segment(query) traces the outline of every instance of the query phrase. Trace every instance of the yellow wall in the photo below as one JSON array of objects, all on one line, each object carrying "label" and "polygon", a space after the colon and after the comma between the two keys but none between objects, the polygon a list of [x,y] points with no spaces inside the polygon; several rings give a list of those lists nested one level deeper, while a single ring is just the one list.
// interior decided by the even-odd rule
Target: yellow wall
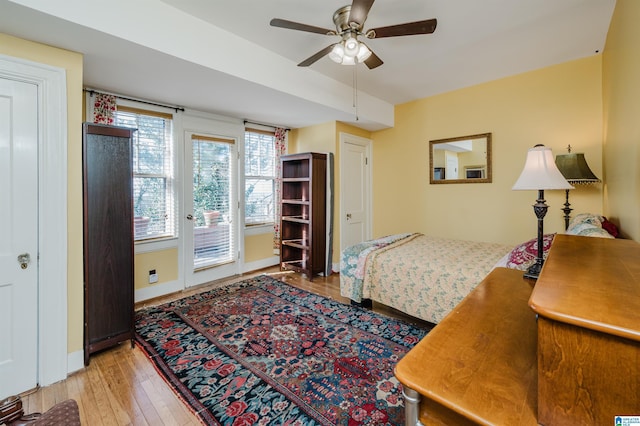
[{"label": "yellow wall", "polygon": [[616,6],[607,38],[603,62],[604,135],[605,193],[605,214],[610,216],[611,220],[619,224],[622,235],[640,242],[640,119],[640,56],[637,51],[640,44],[640,27],[637,23],[640,18],[640,3],[636,0],[618,0]]},{"label": "yellow wall", "polygon": [[[168,282],[172,282],[178,280],[178,248],[172,248],[164,250],[152,252],[136,254],[134,260],[134,288],[138,290],[163,283]],[[155,269],[158,276],[158,282],[153,284],[149,284],[149,271]]]},{"label": "yellow wall", "polygon": [[265,234],[249,235],[245,236],[244,262],[247,263],[260,261],[274,256],[273,249],[274,232],[265,233]]},{"label": "yellow wall", "polygon": [[335,153],[336,149],[335,130],[336,126],[335,122],[328,122],[322,124],[291,130],[288,139],[288,153],[315,152],[331,152]]},{"label": "yellow wall", "polygon": [[[602,141],[601,56],[595,56],[395,106],[395,127],[373,133],[374,161],[374,236],[403,232],[421,232],[431,235],[472,240],[517,243],[536,237],[537,223],[532,207],[537,197],[537,191],[511,191],[523,167],[527,149],[541,143],[552,148],[555,154],[566,152],[565,147],[570,143],[574,152],[583,152],[595,175],[602,176]],[[477,134],[492,132],[493,183],[429,185],[428,159],[429,140]],[[570,201],[576,212],[602,213],[602,185],[591,187],[580,187],[570,193]],[[545,232],[564,231],[563,213],[564,191],[546,191],[545,197],[550,207],[545,222]]]},{"label": "yellow wall", "polygon": [[337,264],[340,258],[340,244],[339,240],[340,230],[340,221],[337,216],[340,210],[340,172],[339,168],[340,160],[340,133],[346,133],[369,139],[372,137],[370,132],[347,124],[342,122],[329,122],[318,125],[302,128],[292,130],[289,135],[288,153],[315,152],[330,152],[334,154],[334,195],[333,250],[332,263]]},{"label": "yellow wall", "polygon": [[67,188],[68,202],[68,248],[67,252],[68,262],[67,266],[68,304],[68,353],[74,352],[82,349],[83,339],[83,277],[82,202],[81,153],[82,139],[81,130],[82,108],[82,74],[83,70],[82,59],[80,54],[16,38],[0,33],[0,54],[16,57],[65,69],[67,83],[68,171],[68,184]]}]

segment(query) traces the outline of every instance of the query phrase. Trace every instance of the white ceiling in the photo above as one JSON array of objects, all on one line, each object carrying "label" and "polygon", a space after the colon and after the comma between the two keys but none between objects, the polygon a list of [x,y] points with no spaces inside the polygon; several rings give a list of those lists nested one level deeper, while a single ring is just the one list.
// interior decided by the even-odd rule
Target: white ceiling
[{"label": "white ceiling", "polygon": [[337,65],[326,56],[308,68],[296,67],[298,63],[335,41],[335,37],[271,27],[268,21],[276,17],[333,30],[332,14],[349,0],[137,0],[133,2],[126,0],[0,0],[0,32],[82,53],[84,57],[84,84],[89,87],[237,118],[298,128],[337,119],[371,130],[393,126],[393,105],[599,53],[603,48],[616,0],[377,0],[370,11],[364,29],[434,18],[439,22],[434,34],[368,40],[367,44],[385,63],[372,71],[360,64],[357,69],[358,109],[353,108],[354,67]]}]

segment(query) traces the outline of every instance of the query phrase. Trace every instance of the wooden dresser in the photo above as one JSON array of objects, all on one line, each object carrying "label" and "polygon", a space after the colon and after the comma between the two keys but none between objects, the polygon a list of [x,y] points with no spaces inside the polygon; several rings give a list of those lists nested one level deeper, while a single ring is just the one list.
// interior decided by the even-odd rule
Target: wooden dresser
[{"label": "wooden dresser", "polygon": [[489,425],[597,425],[614,424],[614,415],[640,415],[640,245],[632,241],[557,235],[538,282],[524,279],[521,271],[497,268],[438,325],[398,363],[395,374],[404,387],[407,424],[442,425],[484,424]]},{"label": "wooden dresser", "polygon": [[614,415],[640,415],[640,245],[633,241],[556,235],[548,258],[530,300],[530,306],[538,315],[538,422],[543,425],[585,424],[594,425],[614,424]]}]

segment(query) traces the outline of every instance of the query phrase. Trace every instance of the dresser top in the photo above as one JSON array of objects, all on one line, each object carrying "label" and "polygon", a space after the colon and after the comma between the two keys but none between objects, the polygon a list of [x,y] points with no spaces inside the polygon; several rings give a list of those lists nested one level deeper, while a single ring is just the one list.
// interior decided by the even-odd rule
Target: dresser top
[{"label": "dresser top", "polygon": [[558,234],[555,238],[528,304],[538,315],[558,321],[640,342],[640,244],[631,240],[611,239]]},{"label": "dresser top", "polygon": [[496,267],[477,287],[410,351],[396,364],[395,375],[402,384],[414,390],[427,399],[423,404],[427,411],[435,410],[439,406],[458,414],[477,424],[512,425],[536,425],[537,371],[536,344],[536,315],[526,306],[531,293],[532,281],[523,278],[522,271]]}]

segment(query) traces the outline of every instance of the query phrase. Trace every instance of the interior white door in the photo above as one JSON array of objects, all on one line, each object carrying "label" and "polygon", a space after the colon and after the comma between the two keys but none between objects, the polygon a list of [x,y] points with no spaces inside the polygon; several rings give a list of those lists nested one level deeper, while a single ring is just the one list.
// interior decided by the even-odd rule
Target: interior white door
[{"label": "interior white door", "polygon": [[38,326],[38,144],[38,98],[36,85],[8,79],[0,79],[0,399],[32,389],[37,386]]},{"label": "interior white door", "polygon": [[446,168],[445,169],[445,179],[459,179],[458,168],[458,158],[456,153],[445,151]]},{"label": "interior white door", "polygon": [[369,162],[370,140],[344,134],[341,138],[341,169],[340,173],[341,191],[340,248],[343,249],[371,238],[370,209],[370,167]]}]

